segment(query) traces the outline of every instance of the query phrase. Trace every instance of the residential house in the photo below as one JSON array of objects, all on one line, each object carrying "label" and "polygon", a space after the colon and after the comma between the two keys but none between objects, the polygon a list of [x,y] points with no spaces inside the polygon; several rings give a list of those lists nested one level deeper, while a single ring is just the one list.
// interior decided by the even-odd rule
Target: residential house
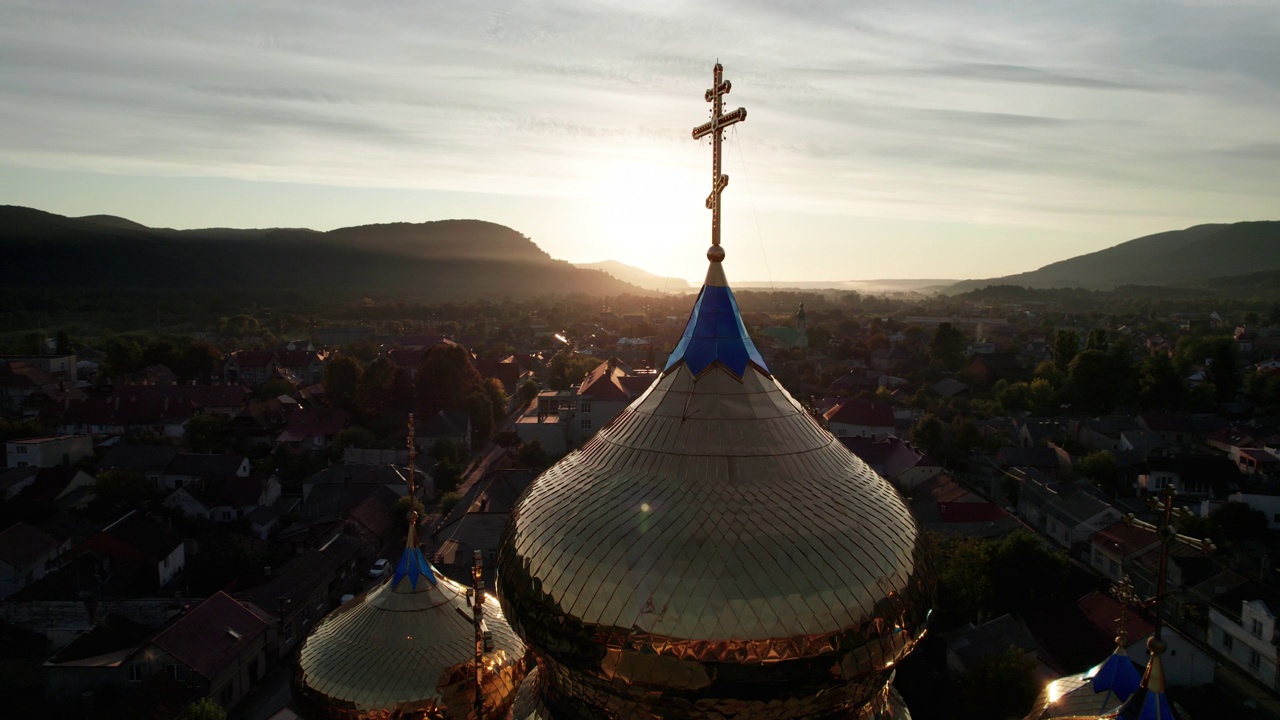
[{"label": "residential house", "polygon": [[31,525],[21,521],[0,532],[0,599],[7,597],[38,580],[54,568],[61,553],[66,549],[63,544]]},{"label": "residential house", "polygon": [[539,441],[548,454],[555,456],[579,446],[616,417],[648,388],[656,378],[656,374],[635,371],[616,357],[611,357],[586,374],[582,382],[572,390],[542,392],[536,403],[517,419],[515,429],[522,442]]},{"label": "residential house", "polygon": [[172,492],[164,501],[164,506],[179,509],[189,517],[203,517],[218,523],[228,523],[242,521],[259,508],[270,507],[280,501],[281,489],[279,481],[273,476],[266,478],[231,475],[233,476],[210,477],[187,484]]},{"label": "residential house", "polygon": [[129,680],[137,683],[162,672],[178,683],[191,687],[199,695],[211,697],[226,710],[231,711],[266,675],[272,618],[263,609],[239,602],[223,592],[218,592],[181,615],[129,658],[127,664]]},{"label": "residential house", "polygon": [[7,468],[31,467],[44,468],[73,465],[93,453],[93,439],[88,435],[54,435],[6,441]]},{"label": "residential house", "polygon": [[1228,457],[1238,466],[1240,472],[1247,475],[1264,474],[1273,474],[1280,469],[1280,456],[1264,447],[1232,447]]},{"label": "residential house", "polygon": [[42,387],[50,385],[57,381],[54,377],[38,368],[23,361],[0,359],[0,412],[17,413],[29,397]]},{"label": "residential house", "polygon": [[36,475],[40,468],[30,467],[21,467],[0,471],[0,500],[9,501],[35,482]]},{"label": "residential house", "polygon": [[298,379],[304,385],[319,383],[324,379],[326,353],[308,349],[299,348],[295,349],[280,349],[275,352],[276,367]]},{"label": "residential house", "polygon": [[1280,690],[1280,679],[1277,674],[1277,646],[1280,642],[1276,632],[1276,617],[1280,610],[1280,592],[1256,582],[1250,581],[1214,597],[1209,606],[1209,627],[1206,640],[1212,648],[1273,691]]},{"label": "residential house", "polygon": [[79,711],[79,717],[92,717],[105,714],[106,708],[100,703],[112,701],[113,692],[103,692],[108,688],[122,690],[130,685],[129,660],[154,634],[154,629],[113,612],[102,618],[48,658],[42,668],[45,680],[45,689],[57,704],[73,712]]},{"label": "residential house", "polygon": [[[62,510],[83,509],[96,494],[94,490],[96,478],[77,468],[29,468],[8,472],[28,474],[19,491],[5,498],[13,503],[12,507],[17,512],[30,515],[40,513],[43,509],[54,508]],[[3,488],[7,473],[0,474],[0,488]],[[34,509],[33,513],[27,512]]]},{"label": "residential house", "polygon": [[1040,654],[1038,644],[1023,621],[1006,614],[978,626],[970,623],[943,636],[946,647],[946,663],[948,672],[953,675],[961,675],[985,659],[1002,655],[1007,652],[1016,651],[1026,657],[1034,659],[1038,679],[1045,681],[1058,674],[1051,670]]},{"label": "residential house", "polygon": [[196,412],[195,404],[188,399],[156,398],[136,396],[90,396],[79,400],[70,400],[49,409],[45,421],[57,428],[58,432],[67,434],[120,435],[137,431],[149,431],[172,438],[182,438],[185,434],[185,425]]},{"label": "residential house", "polygon": [[1236,490],[1241,478],[1240,474],[1231,462],[1219,456],[1201,455],[1182,455],[1169,457],[1154,456],[1147,459],[1147,472],[1138,477],[1139,487],[1151,493],[1158,493],[1166,487],[1173,487],[1179,495],[1201,497],[1224,497],[1230,492]]},{"label": "residential house", "polygon": [[[1006,469],[1017,468],[1029,468],[1049,478],[1057,478],[1064,466],[1062,454],[1057,448],[1049,447],[1003,447],[997,452],[996,461],[999,466]],[[1070,469],[1070,464],[1066,464],[1066,469]]]},{"label": "residential house", "polygon": [[472,428],[469,410],[461,408],[453,408],[438,411],[434,414],[421,418],[418,433],[423,447],[433,448],[441,439],[450,442],[458,453],[465,457],[469,457],[472,446]]},{"label": "residential house", "polygon": [[236,454],[178,453],[169,461],[162,476],[162,486],[169,489],[178,489],[195,482],[206,479],[235,477],[246,478],[250,475],[251,465],[246,455]]},{"label": "residential house", "polygon": [[1192,443],[1196,436],[1195,431],[1185,414],[1173,412],[1149,412],[1138,415],[1137,422],[1142,429],[1159,434],[1165,446],[1182,446]]},{"label": "residential house", "polygon": [[357,562],[362,552],[361,545],[339,532],[331,532],[318,547],[295,556],[281,567],[268,569],[268,574],[263,583],[237,594],[239,598],[274,613],[278,628],[278,639],[273,650],[276,658],[283,657],[293,650],[306,633],[334,604],[341,595],[354,588],[359,582],[361,569]]},{"label": "residential house", "polygon": [[1236,492],[1227,497],[1228,502],[1238,502],[1247,504],[1253,510],[1261,512],[1267,517],[1269,530],[1280,530],[1280,496],[1245,493]]},{"label": "residential house", "polygon": [[496,552],[507,520],[519,497],[538,475],[538,471],[524,470],[507,470],[489,473],[479,482],[474,484],[449,515],[440,522],[430,533],[424,548],[434,565],[447,576],[460,582],[470,582],[474,550],[480,550],[485,559],[484,566],[485,580],[491,587],[496,565]]},{"label": "residential house", "polygon": [[[1099,591],[1092,591],[1077,601],[1078,608],[1108,648],[1114,647],[1118,618],[1125,617],[1123,629],[1127,640],[1124,650],[1131,661],[1143,668],[1149,661],[1148,641],[1154,633],[1155,627],[1141,617],[1141,613],[1132,610],[1122,611],[1121,603],[1107,594]],[[1217,663],[1213,656],[1203,650],[1201,643],[1192,640],[1172,626],[1164,625],[1162,639],[1166,645],[1166,651],[1162,657],[1165,683],[1171,687],[1200,687],[1214,682]]]},{"label": "residential house", "polygon": [[1135,419],[1120,415],[1113,415],[1094,418],[1090,417],[1068,420],[1068,430],[1079,443],[1092,450],[1106,450],[1114,453],[1123,450],[1122,433],[1140,429]]},{"label": "residential house", "polygon": [[135,593],[152,593],[167,586],[180,575],[185,566],[185,543],[183,537],[169,527],[135,509],[83,542],[71,551],[72,555],[91,554],[108,562],[110,572],[126,580]]},{"label": "residential house", "polygon": [[41,355],[8,355],[0,356],[0,365],[20,363],[38,370],[58,380],[62,380],[74,383],[78,380],[77,373],[78,364],[76,354],[43,354]]},{"label": "residential house", "polygon": [[1149,552],[1157,550],[1159,546],[1159,539],[1156,532],[1118,521],[1090,535],[1090,565],[1097,571],[1117,583],[1121,581],[1124,575],[1129,574],[1137,558]]},{"label": "residential house", "polygon": [[1122,514],[1084,484],[1055,481],[1038,472],[1021,471],[1015,474],[1021,479],[1018,500],[1018,512],[1031,527],[1052,539],[1063,548],[1070,550],[1088,541],[1093,534],[1121,519]]},{"label": "residential house", "polygon": [[824,415],[829,431],[837,437],[882,437],[892,435],[895,430],[895,423],[893,407],[887,403],[853,399],[831,408]]},{"label": "residential house", "polygon": [[871,364],[874,369],[886,372],[891,372],[909,359],[909,354],[905,351],[897,347],[893,347],[885,349],[878,349],[872,352]]},{"label": "residential house", "polygon": [[114,388],[112,395],[124,399],[140,398],[151,402],[166,401],[181,403],[190,403],[198,412],[226,417],[233,417],[245,409],[252,398],[249,388],[243,384],[235,383],[208,385],[207,384],[183,384],[122,385]]},{"label": "residential house", "polygon": [[253,387],[258,387],[266,383],[272,376],[276,369],[281,366],[275,350],[239,350],[229,354],[224,361],[223,376],[228,382],[236,384],[243,383]]},{"label": "residential house", "polygon": [[914,515],[925,530],[950,533],[963,536],[995,538],[1002,537],[1021,525],[1002,508],[960,484],[953,476],[944,472],[918,484],[910,490],[908,496]]},{"label": "residential house", "polygon": [[326,450],[331,447],[336,436],[349,425],[351,417],[345,410],[328,408],[303,408],[290,414],[283,430],[276,438],[276,442],[297,447],[304,450],[315,451]]},{"label": "residential house", "polygon": [[146,445],[116,444],[108,450],[100,465],[101,470],[114,470],[140,473],[158,487],[166,487],[165,473],[173,460],[181,451],[179,447],[172,445]]},{"label": "residential house", "polygon": [[1158,432],[1140,429],[1123,430],[1120,435],[1120,448],[1121,452],[1129,451],[1138,453],[1144,458],[1156,451],[1162,450],[1166,445],[1163,434]]},{"label": "residential house", "polygon": [[903,490],[909,490],[942,472],[943,468],[935,461],[913,445],[893,435],[881,436],[850,436],[838,438],[842,444],[883,477],[893,482]]}]

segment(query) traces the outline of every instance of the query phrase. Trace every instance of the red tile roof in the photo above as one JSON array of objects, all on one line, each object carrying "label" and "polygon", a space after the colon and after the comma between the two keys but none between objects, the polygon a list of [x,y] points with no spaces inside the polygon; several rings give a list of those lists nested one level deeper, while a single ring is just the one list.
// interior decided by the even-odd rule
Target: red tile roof
[{"label": "red tile roof", "polygon": [[[1078,607],[1091,624],[1103,632],[1115,635],[1121,606],[1119,601],[1099,591],[1092,591],[1077,602]],[[1129,643],[1134,643],[1154,632],[1154,626],[1137,616],[1136,612],[1131,610],[1127,615],[1127,621],[1124,626]]]},{"label": "red tile roof", "polygon": [[893,407],[887,404],[861,400],[849,400],[828,411],[825,417],[829,422],[834,423],[874,427],[894,427]]},{"label": "red tile roof", "polygon": [[991,522],[1009,516],[1004,510],[995,504],[987,502],[939,502],[938,506],[941,522],[952,523]]},{"label": "red tile roof", "polygon": [[207,679],[215,679],[227,665],[237,661],[237,656],[266,631],[268,624],[264,619],[228,595],[220,591],[180,617],[152,640],[152,644],[160,648]]},{"label": "red tile roof", "polygon": [[1126,524],[1122,521],[1118,521],[1094,533],[1090,538],[1091,542],[1097,543],[1112,552],[1118,552],[1121,556],[1125,556],[1136,553],[1157,543],[1159,538],[1154,531]]},{"label": "red tile roof", "polygon": [[350,420],[350,414],[340,409],[316,408],[296,410],[290,415],[283,431],[276,440],[280,442],[301,442],[312,437],[333,437],[346,428]]}]

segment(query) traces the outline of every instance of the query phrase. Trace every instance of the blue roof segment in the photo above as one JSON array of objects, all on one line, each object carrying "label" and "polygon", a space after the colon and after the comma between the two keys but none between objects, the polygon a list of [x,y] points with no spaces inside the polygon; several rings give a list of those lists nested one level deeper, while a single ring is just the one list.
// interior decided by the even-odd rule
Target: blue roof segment
[{"label": "blue roof segment", "polygon": [[664,372],[683,362],[695,377],[718,361],[739,378],[744,375],[748,364],[754,364],[767,373],[768,369],[761,355],[751,340],[742,321],[739,310],[731,290],[725,286],[704,285],[696,302],[681,339],[669,357]]},{"label": "blue roof segment", "polygon": [[1092,687],[1095,693],[1110,691],[1116,695],[1121,701],[1126,700],[1141,686],[1141,678],[1137,669],[1127,655],[1117,652],[1111,655],[1093,671]]},{"label": "blue roof segment", "polygon": [[419,548],[412,548],[406,548],[397,564],[391,586],[393,590],[403,579],[408,578],[412,589],[417,590],[419,577],[425,577],[433,586],[437,583],[430,565]]},{"label": "blue roof segment", "polygon": [[1149,691],[1145,699],[1141,712],[1138,716],[1139,720],[1171,720],[1175,717],[1166,695],[1162,692],[1153,692]]}]

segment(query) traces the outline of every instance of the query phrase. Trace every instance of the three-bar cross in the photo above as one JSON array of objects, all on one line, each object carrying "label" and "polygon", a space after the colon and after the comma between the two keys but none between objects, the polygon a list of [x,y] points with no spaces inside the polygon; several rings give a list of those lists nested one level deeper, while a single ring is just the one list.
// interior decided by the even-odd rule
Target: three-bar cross
[{"label": "three-bar cross", "polygon": [[717,62],[713,73],[713,87],[705,92],[705,100],[713,103],[711,120],[693,129],[692,136],[695,140],[712,134],[713,161],[712,190],[706,201],[706,207],[712,211],[712,251],[708,254],[715,262],[723,257],[723,251],[718,249],[720,242],[721,214],[721,194],[728,183],[728,176],[721,172],[721,149],[723,137],[723,129],[734,123],[745,120],[747,114],[745,108],[741,107],[727,114],[723,113],[723,96],[731,91],[731,83],[727,80],[723,80],[723,69],[721,64]]}]

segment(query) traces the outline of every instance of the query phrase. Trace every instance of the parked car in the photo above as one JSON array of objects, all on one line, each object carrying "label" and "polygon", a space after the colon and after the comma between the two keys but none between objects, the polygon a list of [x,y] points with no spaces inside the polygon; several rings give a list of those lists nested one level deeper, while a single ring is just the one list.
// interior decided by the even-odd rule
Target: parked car
[{"label": "parked car", "polygon": [[383,577],[390,571],[390,562],[385,559],[378,559],[373,564],[369,571],[369,577],[375,579]]}]

